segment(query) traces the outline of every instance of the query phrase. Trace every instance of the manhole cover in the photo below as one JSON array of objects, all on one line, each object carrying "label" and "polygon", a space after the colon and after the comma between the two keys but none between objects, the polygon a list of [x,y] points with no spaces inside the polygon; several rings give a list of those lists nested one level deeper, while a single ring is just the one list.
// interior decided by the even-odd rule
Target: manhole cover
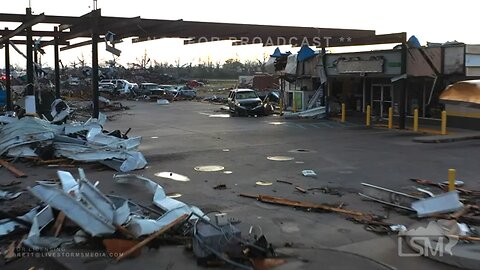
[{"label": "manhole cover", "polygon": [[170,179],[175,181],[179,181],[186,182],[191,180],[187,177],[186,176],[171,172],[158,172],[160,173],[156,173],[155,176],[163,178]]},{"label": "manhole cover", "polygon": [[294,157],[284,156],[271,156],[267,157],[268,160],[277,161],[287,161],[294,160]]},{"label": "manhole cover", "polygon": [[215,165],[207,165],[205,166],[198,166],[194,168],[196,171],[207,172],[213,172],[225,170],[223,166]]}]

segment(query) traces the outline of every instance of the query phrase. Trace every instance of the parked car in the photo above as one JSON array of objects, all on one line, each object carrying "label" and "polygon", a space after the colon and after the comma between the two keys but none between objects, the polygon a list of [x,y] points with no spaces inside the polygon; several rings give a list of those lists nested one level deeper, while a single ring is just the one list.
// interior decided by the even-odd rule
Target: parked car
[{"label": "parked car", "polygon": [[227,100],[228,100],[229,111],[232,116],[251,115],[265,115],[264,108],[261,100],[255,91],[251,89],[234,89],[236,90],[231,90]]},{"label": "parked car", "polygon": [[164,89],[160,87],[155,87],[157,88],[150,88],[149,91],[150,92],[149,97],[152,99],[165,99],[169,101],[173,101],[174,100],[176,95],[172,92]]},{"label": "parked car", "polygon": [[178,91],[176,87],[172,85],[159,85],[159,88],[169,92],[174,96],[176,96],[178,93]]},{"label": "parked car", "polygon": [[188,99],[189,100],[194,99],[197,95],[197,91],[188,87],[184,86],[178,88],[178,92],[177,97],[184,99]]},{"label": "parked car", "polygon": [[104,92],[112,94],[116,94],[117,92],[117,86],[115,84],[111,83],[99,83],[99,92]]},{"label": "parked car", "polygon": [[122,79],[103,79],[105,80],[101,80],[100,83],[112,83],[118,87],[115,87],[119,90],[118,93],[121,94],[128,94],[137,86],[135,83],[131,83],[126,80]]},{"label": "parked car", "polygon": [[152,91],[156,91],[160,90],[160,88],[158,84],[152,83],[141,83],[137,91],[136,92],[137,95],[148,95],[152,94]]}]

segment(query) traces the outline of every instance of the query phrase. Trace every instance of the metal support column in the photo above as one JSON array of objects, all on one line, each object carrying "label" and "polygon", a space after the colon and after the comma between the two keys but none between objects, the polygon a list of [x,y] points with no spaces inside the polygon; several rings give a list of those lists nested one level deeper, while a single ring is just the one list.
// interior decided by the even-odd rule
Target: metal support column
[{"label": "metal support column", "polygon": [[[6,110],[8,111],[12,111],[13,107],[11,95],[11,89],[10,70],[10,59],[9,44],[9,40],[8,40],[4,43],[5,53],[5,73],[6,79],[5,83],[6,89]],[[6,31],[9,28],[5,28]]]},{"label": "metal support column", "polygon": [[[33,53],[32,28],[32,27],[31,26],[26,28],[26,45],[27,67],[27,83],[26,94],[29,95],[35,95],[34,90],[34,74]],[[31,18],[31,8],[27,8],[26,11],[26,21],[29,21]]]},{"label": "metal support column", "polygon": [[57,99],[61,98],[60,91],[60,79],[59,52],[59,44],[58,27],[54,27],[55,36],[54,41],[54,59],[55,77],[55,81],[54,79],[55,85],[55,93],[56,99]]},{"label": "metal support column", "polygon": [[97,27],[98,25],[98,18],[100,14],[100,10],[95,10],[90,14],[92,15],[91,19],[92,41],[92,83],[93,101],[92,99],[93,105],[93,112],[92,117],[97,118],[99,117],[99,93],[98,89],[99,81],[98,83],[99,78],[98,73],[99,69],[98,62],[98,48],[99,36]]},{"label": "metal support column", "polygon": [[[400,85],[399,106],[399,129],[405,129],[406,117],[406,101],[407,83],[407,79],[406,77],[400,81]],[[405,43],[402,44],[401,59],[401,75],[405,75],[407,71],[407,47]]]}]

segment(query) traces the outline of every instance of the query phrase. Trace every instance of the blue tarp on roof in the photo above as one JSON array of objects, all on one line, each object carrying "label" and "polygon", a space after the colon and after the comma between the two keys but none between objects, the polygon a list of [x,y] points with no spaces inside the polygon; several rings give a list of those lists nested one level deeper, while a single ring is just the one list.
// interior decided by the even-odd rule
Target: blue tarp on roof
[{"label": "blue tarp on roof", "polygon": [[277,47],[272,55],[269,56],[274,57],[278,58],[282,56],[280,49]]},{"label": "blue tarp on roof", "polygon": [[276,58],[279,58],[286,55],[290,55],[291,53],[292,52],[281,53],[280,49],[277,47],[272,55],[269,56]]},{"label": "blue tarp on roof", "polygon": [[410,48],[420,48],[421,46],[421,45],[418,39],[415,35],[413,35],[408,39],[407,43]]},{"label": "blue tarp on roof", "polygon": [[311,48],[306,45],[305,45],[303,46],[302,46],[298,53],[297,60],[301,62],[309,59],[315,56],[315,51],[311,49]]}]

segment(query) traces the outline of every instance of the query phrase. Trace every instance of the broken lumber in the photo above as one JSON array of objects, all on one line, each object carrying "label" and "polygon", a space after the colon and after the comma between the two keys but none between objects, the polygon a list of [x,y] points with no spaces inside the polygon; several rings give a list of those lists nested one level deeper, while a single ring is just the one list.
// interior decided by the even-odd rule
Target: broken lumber
[{"label": "broken lumber", "polygon": [[447,237],[456,239],[466,241],[480,241],[480,237],[467,236],[451,235],[447,235]]},{"label": "broken lumber", "polygon": [[64,213],[62,212],[60,212],[57,217],[55,222],[51,230],[54,236],[54,237],[58,237],[58,235],[59,235],[66,217]]},{"label": "broken lumber", "polygon": [[27,174],[26,174],[18,169],[6,160],[0,159],[0,165],[4,167],[8,170],[16,176],[14,177],[20,178],[27,177]]},{"label": "broken lumber", "polygon": [[39,160],[36,162],[40,165],[44,165],[55,164],[68,162],[71,160],[67,159],[62,158],[62,159],[43,160]]},{"label": "broken lumber", "polygon": [[296,186],[295,189],[303,193],[307,193],[308,192],[304,189],[298,186]]},{"label": "broken lumber", "polygon": [[293,183],[288,181],[282,180],[276,180],[276,182],[282,183],[290,185],[293,185]]},{"label": "broken lumber", "polygon": [[[445,192],[448,192],[448,185],[441,183],[437,183],[433,181],[429,180],[423,179],[410,178],[410,180],[418,184],[429,186],[437,187],[441,189]],[[457,187],[455,187],[456,190],[460,192],[460,194],[466,195],[479,196],[480,196],[480,191],[476,190],[471,190],[463,188]]]},{"label": "broken lumber", "polygon": [[143,247],[147,244],[167,231],[176,225],[186,220],[188,216],[187,214],[184,214],[170,223],[160,230],[152,234],[137,244],[127,251],[116,258],[116,261],[119,261],[125,258],[134,253],[139,249]]},{"label": "broken lumber", "polygon": [[258,196],[246,194],[241,194],[238,196],[244,197],[257,199],[257,200],[262,202],[274,204],[287,206],[298,207],[308,209],[315,209],[338,213],[350,216],[360,216],[358,217],[371,216],[361,212],[343,209],[322,204],[318,204],[306,202],[295,201],[283,198],[269,196],[267,195],[258,195]]},{"label": "broken lumber", "polygon": [[134,234],[129,231],[124,227],[120,225],[115,225],[115,227],[117,230],[117,231],[121,233],[125,236],[132,238],[136,238]]},{"label": "broken lumber", "polygon": [[470,211],[471,207],[470,205],[466,205],[464,208],[450,215],[450,218],[453,219],[458,219],[465,215]]}]

